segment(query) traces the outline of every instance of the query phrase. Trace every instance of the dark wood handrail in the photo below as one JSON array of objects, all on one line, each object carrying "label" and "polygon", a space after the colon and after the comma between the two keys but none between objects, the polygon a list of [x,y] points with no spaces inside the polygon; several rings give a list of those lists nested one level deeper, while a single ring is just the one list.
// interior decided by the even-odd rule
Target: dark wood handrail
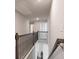
[{"label": "dark wood handrail", "polygon": [[60,39],[58,38],[55,43],[53,49],[48,58],[49,59],[53,54],[56,49],[59,45],[60,43],[64,43],[64,39]]},{"label": "dark wood handrail", "polygon": [[18,54],[18,44],[17,43],[19,39],[19,36],[17,32],[15,35],[16,44],[15,53],[16,56],[14,57],[17,59],[19,59]]},{"label": "dark wood handrail", "polygon": [[[22,38],[23,40],[28,41],[28,42],[26,42],[27,45],[29,43],[31,46],[29,46],[29,50],[31,48],[31,46],[33,46],[38,39],[38,32],[30,33],[28,34],[19,35],[17,32],[15,36],[15,40],[16,40],[16,51],[15,52],[16,54],[15,55],[16,55],[16,59],[20,59],[18,51],[19,51],[19,47],[18,44],[20,44],[20,42],[22,42]],[[29,41],[29,37],[31,39],[31,41]],[[30,36],[32,36],[32,38]],[[25,43],[23,43],[24,45]],[[28,48],[27,46],[26,48]],[[24,41],[23,41],[24,42]],[[18,43],[19,42],[19,43]],[[29,42],[30,42],[30,43]],[[22,43],[21,44],[22,44]]]},{"label": "dark wood handrail", "polygon": [[[29,35],[34,33],[30,33],[26,34],[22,34],[18,36],[20,37],[24,36]],[[36,33],[38,32],[33,32]]]}]

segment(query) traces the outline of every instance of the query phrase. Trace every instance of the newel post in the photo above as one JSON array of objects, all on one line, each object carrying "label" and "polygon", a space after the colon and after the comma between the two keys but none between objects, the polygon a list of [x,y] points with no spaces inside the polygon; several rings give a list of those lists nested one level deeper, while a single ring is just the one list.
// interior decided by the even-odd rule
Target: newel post
[{"label": "newel post", "polygon": [[15,56],[16,54],[15,59],[19,59],[18,54],[18,44],[19,36],[17,32],[15,35],[16,44],[15,53],[16,53]]}]

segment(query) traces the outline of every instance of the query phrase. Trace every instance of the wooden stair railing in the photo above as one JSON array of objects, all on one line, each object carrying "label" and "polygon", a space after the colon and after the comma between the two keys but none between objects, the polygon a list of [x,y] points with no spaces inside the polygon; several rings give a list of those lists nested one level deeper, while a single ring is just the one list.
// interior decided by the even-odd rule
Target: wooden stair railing
[{"label": "wooden stair railing", "polygon": [[[56,49],[60,44],[60,43],[64,43],[64,39],[60,39],[58,38],[55,43],[53,49],[48,58],[49,59],[50,59],[50,58],[53,54]],[[65,47],[59,46],[63,49]]]},{"label": "wooden stair railing", "polygon": [[16,44],[16,52],[15,50],[16,55],[16,59],[23,59],[33,46],[36,42],[38,39],[38,32],[34,32],[34,33],[25,34],[23,35],[19,35],[17,32],[15,36]]}]

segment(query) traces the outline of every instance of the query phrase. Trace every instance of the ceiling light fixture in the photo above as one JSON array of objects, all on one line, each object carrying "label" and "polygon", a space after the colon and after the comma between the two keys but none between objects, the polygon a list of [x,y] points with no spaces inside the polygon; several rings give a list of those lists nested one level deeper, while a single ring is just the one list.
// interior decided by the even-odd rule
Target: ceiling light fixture
[{"label": "ceiling light fixture", "polygon": [[41,2],[41,0],[36,0],[39,2]]},{"label": "ceiling light fixture", "polygon": [[36,20],[38,21],[39,19],[37,16]]}]

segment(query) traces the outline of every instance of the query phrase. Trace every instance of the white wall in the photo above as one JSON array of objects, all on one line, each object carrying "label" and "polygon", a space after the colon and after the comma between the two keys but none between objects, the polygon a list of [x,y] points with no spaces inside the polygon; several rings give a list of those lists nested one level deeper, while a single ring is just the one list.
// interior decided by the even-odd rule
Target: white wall
[{"label": "white wall", "polygon": [[29,33],[29,20],[28,20],[22,15],[17,11],[15,11],[15,32],[21,34],[19,35]]},{"label": "white wall", "polygon": [[30,24],[30,33],[33,33],[34,24]]},{"label": "white wall", "polygon": [[53,0],[52,3],[52,5],[50,15],[50,20],[48,21],[49,25],[48,28],[49,26],[49,41],[48,39],[49,45],[49,49],[50,47],[49,51],[51,52],[55,42],[57,38],[64,38],[64,0]]},{"label": "white wall", "polygon": [[34,25],[34,30],[33,28],[34,32],[35,32],[39,31],[40,27],[40,22],[35,22]]}]

